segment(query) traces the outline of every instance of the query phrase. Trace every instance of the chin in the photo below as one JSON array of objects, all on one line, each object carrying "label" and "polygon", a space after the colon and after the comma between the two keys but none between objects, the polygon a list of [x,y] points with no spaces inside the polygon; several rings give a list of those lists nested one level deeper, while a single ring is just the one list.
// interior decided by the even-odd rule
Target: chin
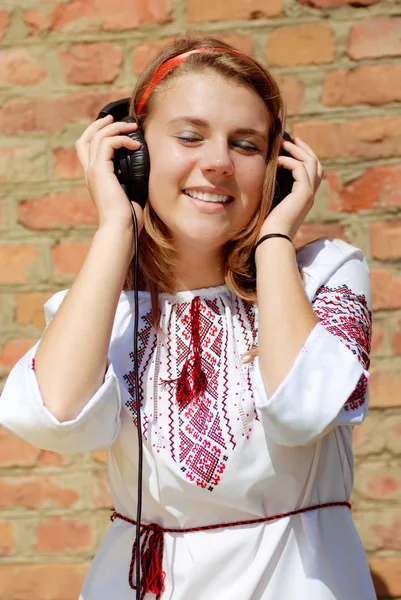
[{"label": "chin", "polygon": [[196,243],[200,245],[204,248],[207,247],[211,249],[222,247],[230,238],[227,232],[217,231],[207,227],[195,227],[193,228],[188,228],[184,231],[174,231],[173,235],[175,239],[180,240],[181,244],[192,244]]}]

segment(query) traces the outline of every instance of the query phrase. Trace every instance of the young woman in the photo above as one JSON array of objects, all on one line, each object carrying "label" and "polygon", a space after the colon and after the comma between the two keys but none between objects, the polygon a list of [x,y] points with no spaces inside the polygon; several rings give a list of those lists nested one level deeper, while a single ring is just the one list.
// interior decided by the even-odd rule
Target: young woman
[{"label": "young woman", "polygon": [[[363,548],[352,520],[349,502],[353,478],[351,439],[352,427],[362,422],[366,413],[371,317],[368,267],[360,250],[339,240],[320,240],[296,251],[291,242],[310,209],[324,171],[312,150],[303,141],[283,142],[284,114],[279,89],[270,74],[253,59],[210,37],[189,37],[169,44],[141,76],[131,101],[131,112],[144,130],[151,161],[148,201],[144,211],[135,203],[139,227],[140,290],[139,295],[139,389],[144,451],[142,535],[143,597],[182,600],[288,600],[292,598],[320,600],[373,600],[375,596]],[[128,283],[133,252],[131,209],[115,175],[111,157],[121,146],[134,151],[141,145],[127,136],[138,126],[107,117],[90,124],[77,143],[77,151],[100,221],[86,259],[70,290],[57,293],[44,305],[48,325],[42,338],[11,371],[0,404],[0,422],[33,445],[58,452],[79,452],[107,448],[111,489],[117,512],[89,570],[80,598],[84,600],[128,600],[134,597],[135,526],[138,443],[135,429],[138,405],[134,390],[132,352],[134,295]],[[290,170],[295,181],[291,193],[272,210],[277,166]],[[278,155],[282,147],[290,156]]]}]

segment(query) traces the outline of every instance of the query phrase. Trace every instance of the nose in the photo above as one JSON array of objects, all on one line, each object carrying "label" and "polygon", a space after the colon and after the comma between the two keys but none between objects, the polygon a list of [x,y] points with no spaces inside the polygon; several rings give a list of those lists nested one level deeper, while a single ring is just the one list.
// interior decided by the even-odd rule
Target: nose
[{"label": "nose", "polygon": [[221,175],[229,176],[233,174],[234,170],[234,166],[229,145],[228,146],[227,141],[219,140],[211,141],[204,145],[200,163],[201,170],[207,173],[215,173]]}]

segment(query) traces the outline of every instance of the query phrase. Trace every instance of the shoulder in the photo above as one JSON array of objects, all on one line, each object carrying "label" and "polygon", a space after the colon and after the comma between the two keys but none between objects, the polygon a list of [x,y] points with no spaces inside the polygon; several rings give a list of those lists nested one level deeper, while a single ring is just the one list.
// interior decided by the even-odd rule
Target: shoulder
[{"label": "shoulder", "polygon": [[338,286],[345,285],[356,292],[365,295],[370,304],[370,281],[368,264],[361,249],[339,239],[323,239],[311,243],[297,250],[297,263],[303,274],[304,287],[311,300],[318,289],[329,282],[331,286]]}]

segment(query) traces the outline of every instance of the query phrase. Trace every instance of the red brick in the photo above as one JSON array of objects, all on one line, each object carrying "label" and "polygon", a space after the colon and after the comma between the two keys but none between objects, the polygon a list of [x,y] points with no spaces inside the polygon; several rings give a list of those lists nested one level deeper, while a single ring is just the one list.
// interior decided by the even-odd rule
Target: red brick
[{"label": "red brick", "polygon": [[0,426],[0,467],[31,467],[36,463],[40,450],[12,435],[2,428]]},{"label": "red brick", "polygon": [[294,240],[294,244],[297,248],[320,238],[338,238],[346,240],[346,237],[344,232],[344,228],[341,224],[335,223],[305,223],[299,229]]},{"label": "red brick", "polygon": [[393,455],[401,455],[401,411],[391,411],[386,418],[382,419],[382,426],[385,433],[386,445],[386,449]]},{"label": "red brick", "polygon": [[105,30],[117,31],[136,28],[148,24],[162,24],[172,21],[172,7],[171,0],[153,0],[148,2],[137,0],[133,3],[129,3],[124,0],[72,0],[67,3],[61,2],[56,5],[51,14],[51,27],[57,31],[67,31],[71,33]]},{"label": "red brick", "polygon": [[364,174],[337,190],[333,186],[333,177],[327,181],[331,187],[330,208],[337,211],[356,212],[362,210],[387,208],[401,205],[401,166],[396,165],[392,166],[374,167],[366,170]]},{"label": "red brick", "polygon": [[401,498],[401,469],[396,467],[392,467],[366,462],[358,466],[358,472],[355,481],[355,485],[354,489],[366,499],[383,500],[391,500]]},{"label": "red brick", "polygon": [[280,76],[275,78],[279,85],[286,106],[287,114],[292,115],[301,114],[304,100],[304,84],[293,76]]},{"label": "red brick", "polygon": [[397,318],[394,318],[389,320],[389,326],[391,346],[393,351],[396,355],[401,355],[401,319]]},{"label": "red brick", "polygon": [[83,171],[78,159],[77,153],[74,148],[58,148],[53,151],[54,163],[53,172],[57,178],[66,179],[83,178]]},{"label": "red brick", "polygon": [[344,122],[320,121],[306,121],[293,124],[292,129],[294,135],[298,136],[310,145],[321,159],[327,160],[336,158],[369,159],[386,158],[401,155],[401,117],[385,117],[381,118],[357,119]]},{"label": "red brick", "polygon": [[37,9],[25,9],[22,14],[25,25],[29,28],[29,36],[35,37],[41,33],[49,30],[50,26],[50,21],[49,16]]},{"label": "red brick", "polygon": [[365,65],[358,67],[351,71],[338,70],[328,73],[323,81],[322,102],[325,106],[350,106],[358,104],[383,105],[389,103],[401,101],[401,65]]},{"label": "red brick", "polygon": [[116,90],[107,92],[89,91],[77,92],[54,99],[41,99],[25,102],[12,100],[4,105],[0,110],[0,130],[7,135],[13,135],[19,132],[27,133],[36,131],[48,133],[53,133],[62,129],[68,124],[86,120],[94,120],[103,106],[114,99],[126,95],[126,90]]},{"label": "red brick", "polygon": [[15,548],[14,528],[12,523],[8,521],[0,521],[0,557],[6,555],[10,555]]},{"label": "red brick", "polygon": [[0,85],[21,86],[34,86],[47,77],[47,71],[33,58],[28,50],[24,48],[20,48],[2,51],[2,58],[0,64]]},{"label": "red brick", "polygon": [[[169,42],[175,39],[179,39],[180,36],[169,36],[150,42],[146,42],[135,47],[132,53],[132,66],[134,74],[140,74],[145,68]],[[223,34],[213,33],[213,36],[231,45],[247,54],[252,55],[253,53],[253,44],[251,36],[245,36],[234,33]]]},{"label": "red brick", "polygon": [[75,519],[65,519],[58,517],[49,517],[42,522],[38,527],[35,533],[36,539],[35,547],[37,551],[45,553],[62,553],[70,551],[77,551],[92,548],[94,541],[94,537],[91,524],[87,519],[83,520]]},{"label": "red brick", "polygon": [[356,6],[367,6],[375,4],[380,0],[297,0],[302,4],[315,8],[335,8],[349,5]]},{"label": "red brick", "polygon": [[372,296],[373,310],[391,310],[401,308],[401,279],[384,269],[372,268],[370,272],[372,288]]},{"label": "red brick", "polygon": [[109,484],[108,476],[107,472],[106,472],[92,476],[92,480],[93,500],[95,506],[99,508],[112,508],[114,504],[111,495]]},{"label": "red brick", "polygon": [[77,274],[83,263],[89,249],[89,242],[83,241],[69,242],[65,241],[58,244],[52,249],[52,261],[54,270],[59,273],[66,276],[72,276]]},{"label": "red brick", "polygon": [[361,536],[362,542],[366,551],[371,552],[376,552],[382,550],[401,550],[401,521],[399,511],[396,507],[387,506],[385,511],[365,512],[354,512],[353,517],[358,530]]},{"label": "red brick", "polygon": [[380,58],[388,56],[396,56],[401,55],[401,18],[396,16],[388,17],[382,16],[355,22],[351,30],[348,45],[348,54],[351,59],[358,60],[369,58]]},{"label": "red brick", "polygon": [[244,19],[256,19],[277,16],[283,12],[283,5],[282,0],[270,0],[267,2],[264,0],[249,0],[245,2],[242,0],[233,0],[229,3],[221,2],[217,2],[214,0],[203,0],[203,3],[196,0],[187,0],[186,4],[187,8],[187,19],[189,23],[208,21],[226,21]]},{"label": "red brick", "polygon": [[66,455],[61,455],[54,452],[49,451],[45,450],[41,450],[37,461],[39,465],[46,466],[60,466],[67,462]]},{"label": "red brick", "polygon": [[4,343],[0,350],[0,375],[8,374],[21,357],[33,346],[36,340],[32,339],[14,339],[16,340],[11,340]]},{"label": "red brick", "polygon": [[397,220],[393,221],[380,221],[374,224],[370,228],[371,249],[372,257],[381,260],[397,260],[401,259],[401,220]]},{"label": "red brick", "polygon": [[0,10],[0,41],[6,34],[9,26],[9,22],[10,20],[8,11],[1,9]]},{"label": "red brick", "polygon": [[58,52],[66,82],[80,84],[109,83],[115,80],[119,73],[123,58],[122,49],[115,44],[108,42],[96,42],[98,43],[75,44],[69,47],[65,52],[61,51]]},{"label": "red brick", "polygon": [[41,140],[30,140],[27,144],[0,149],[0,183],[15,183],[22,182],[43,181],[47,179],[47,154],[46,143]]},{"label": "red brick", "polygon": [[371,371],[369,384],[370,394],[369,404],[371,409],[382,408],[391,408],[401,406],[401,375],[397,370],[392,371],[384,369],[372,368]]},{"label": "red brick", "polygon": [[88,568],[88,564],[52,564],[37,564],[33,565],[13,564],[6,564],[0,565],[0,597],[9,600],[77,600]]},{"label": "red brick", "polygon": [[88,192],[85,187],[76,187],[72,191],[61,193],[50,193],[49,195],[20,202],[18,208],[19,222],[31,229],[49,229],[55,227],[71,225],[85,225],[97,223],[97,212]]},{"label": "red brick", "polygon": [[10,284],[19,283],[25,283],[28,279],[30,269],[38,258],[39,254],[38,250],[35,246],[12,244],[2,244],[0,247],[0,283]]},{"label": "red brick", "polygon": [[333,62],[335,55],[335,46],[332,29],[328,23],[319,22],[282,27],[273,30],[270,34],[266,48],[266,57],[268,66],[289,66],[328,63]]},{"label": "red brick", "polygon": [[24,292],[16,295],[16,313],[15,320],[17,324],[24,326],[31,325],[38,328],[44,328],[45,322],[43,306],[53,293],[54,292]]},{"label": "red brick", "polygon": [[0,356],[0,364],[9,372],[12,368],[27,351],[32,348],[37,340],[33,339],[15,339],[7,342],[3,345]]},{"label": "red brick", "polygon": [[387,433],[383,425],[383,420],[382,411],[375,411],[373,410],[368,413],[367,417],[363,423],[354,428],[352,436],[353,450],[355,456],[360,457],[364,460],[368,454],[380,454],[386,449]]},{"label": "red brick", "polygon": [[401,558],[397,557],[369,557],[369,565],[371,569],[372,577],[378,597],[379,598],[396,598],[401,596]]},{"label": "red brick", "polygon": [[0,477],[0,508],[20,507],[29,508],[70,508],[76,504],[80,497],[77,489],[70,487],[63,487],[61,477],[57,478],[33,476],[29,477],[19,476],[15,476],[11,478]]}]

